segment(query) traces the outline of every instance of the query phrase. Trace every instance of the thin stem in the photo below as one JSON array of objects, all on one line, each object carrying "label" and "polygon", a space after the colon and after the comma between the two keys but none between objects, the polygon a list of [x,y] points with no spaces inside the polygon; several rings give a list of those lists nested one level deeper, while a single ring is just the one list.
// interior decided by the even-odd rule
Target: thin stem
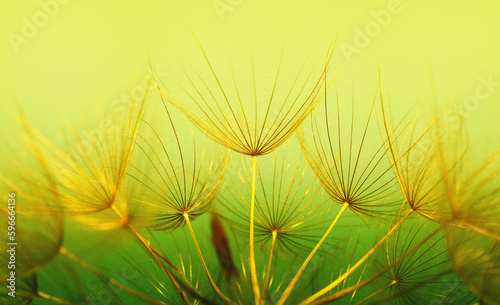
[{"label": "thin stem", "polygon": [[145,245],[148,250],[149,251],[154,253],[161,258],[173,268],[176,272],[181,273],[179,269],[165,257],[157,250],[153,247],[151,246],[149,241],[138,232],[129,223],[129,221],[128,216],[124,215],[119,210],[116,206],[113,200],[113,204],[109,207],[121,220],[121,222],[122,226],[126,226],[133,234],[137,238]]},{"label": "thin stem", "polygon": [[90,271],[96,275],[104,279],[109,283],[114,286],[142,300],[151,304],[162,305],[166,305],[166,303],[153,299],[134,290],[120,283],[114,279],[109,277],[96,269],[83,260],[77,257],[63,248],[60,248],[59,253],[80,265],[84,268]]},{"label": "thin stem", "polygon": [[283,305],[291,293],[294,287],[300,278],[302,274],[309,262],[327,237],[344,211],[349,205],[347,202],[342,205],[342,207],[333,221],[321,239],[316,245],[304,262],[301,267],[292,280],[281,296],[276,305]]},{"label": "thin stem", "polygon": [[261,299],[261,304],[265,304],[265,297],[266,297],[270,273],[270,272],[272,265],[272,261],[275,244],[277,236],[277,231],[273,229],[272,234],[272,240],[269,258],[268,264],[264,281],[262,290]]},{"label": "thin stem", "polygon": [[473,224],[468,221],[464,220],[461,221],[466,225],[466,227],[475,232],[485,236],[497,240],[495,241],[500,241],[500,235],[493,233],[492,233],[486,229],[484,229]]},{"label": "thin stem", "polygon": [[[191,303],[184,292],[181,288],[182,285],[189,293],[195,297],[200,300],[204,300],[208,301],[196,291],[196,289],[191,286],[191,284],[182,272],[169,260],[156,249],[151,245],[150,241],[137,231],[133,226],[128,223],[128,217],[123,215],[113,203],[110,208],[122,221],[123,225],[127,227],[132,233],[141,243],[146,249],[160,267],[164,272],[175,288],[183,300],[185,304],[190,305]],[[159,261],[158,257],[160,258],[172,267],[183,279],[188,287],[187,290],[184,284],[180,284],[171,272],[163,266],[163,264]]]},{"label": "thin stem", "polygon": [[360,260],[334,281],[322,289],[299,304],[300,305],[304,305],[312,303],[315,300],[324,295],[330,291],[342,282],[349,276],[370,257],[380,245],[384,244],[383,243],[414,211],[413,209],[409,209],[405,215],[387,232],[385,236],[364,255]]},{"label": "thin stem", "polygon": [[69,305],[73,304],[67,301],[56,297],[52,296],[40,291],[39,291],[34,295],[37,297],[48,300],[52,301],[58,304]]},{"label": "thin stem", "polygon": [[236,305],[236,303],[232,302],[229,298],[224,295],[218,287],[210,274],[210,273],[204,259],[199,246],[195,235],[190,222],[189,216],[187,212],[183,212],[183,216],[187,224],[189,229],[199,256],[200,260],[209,280],[210,283],[214,291],[219,298],[224,304],[229,305]]},{"label": "thin stem", "polygon": [[252,178],[251,195],[250,218],[250,225],[249,248],[249,266],[252,288],[255,304],[259,305],[260,301],[260,294],[258,280],[257,276],[255,259],[254,244],[254,227],[255,205],[255,198],[256,180],[256,176],[257,156],[252,156]]},{"label": "thin stem", "polygon": [[150,241],[144,237],[132,226],[128,223],[128,227],[130,230],[142,244],[150,254],[156,262],[164,272],[175,288],[183,300],[186,305],[191,305],[191,303],[177,281],[173,275],[160,261],[156,255],[155,252],[150,244]]},{"label": "thin stem", "polygon": [[[181,288],[181,286],[189,293],[193,296],[199,300],[203,300],[208,304],[212,302],[207,299],[198,292],[191,284],[184,274],[169,260],[156,249],[151,245],[150,241],[137,231],[133,226],[128,223],[128,217],[124,216],[113,203],[110,208],[122,221],[122,222],[142,244],[161,268],[167,276],[183,300],[185,304],[191,305],[191,303],[184,292]],[[186,284],[179,283],[173,274],[161,264],[158,258],[160,258],[168,264],[182,277]]]},{"label": "thin stem", "polygon": [[[332,294],[328,296],[307,304],[310,305],[320,305],[329,304],[346,296],[371,283],[390,269],[394,268],[398,264],[411,255],[416,251],[436,234],[444,228],[441,226],[438,228],[421,241],[415,246],[413,248],[386,267],[375,274],[364,280],[355,285],[345,288]],[[393,284],[397,284],[397,280],[396,282]]]},{"label": "thin stem", "polygon": [[362,300],[358,302],[355,304],[353,305],[360,305],[371,299],[379,294],[383,292],[387,289],[391,287],[397,283],[397,282],[398,281],[394,280],[389,283],[389,284],[373,293],[368,296]]},{"label": "thin stem", "polygon": [[153,246],[149,246],[151,250],[154,254],[160,258],[165,262],[171,266],[179,275],[183,276],[182,272],[169,260],[161,253],[155,248]]}]

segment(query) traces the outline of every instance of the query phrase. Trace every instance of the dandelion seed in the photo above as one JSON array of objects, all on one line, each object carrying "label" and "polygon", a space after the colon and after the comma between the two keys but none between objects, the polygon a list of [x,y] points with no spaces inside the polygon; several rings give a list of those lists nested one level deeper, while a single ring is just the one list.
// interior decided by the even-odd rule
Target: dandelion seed
[{"label": "dandelion seed", "polygon": [[[233,84],[223,83],[208,57],[200,42],[196,39],[201,50],[209,71],[210,79],[213,86],[209,85],[209,80],[191,67],[192,71],[182,68],[187,79],[186,84],[182,84],[174,77],[170,76],[168,80],[161,80],[162,88],[157,86],[161,97],[182,111],[198,128],[215,141],[230,149],[243,154],[252,156],[253,163],[252,176],[252,185],[250,211],[249,265],[255,304],[259,305],[260,295],[258,280],[256,273],[254,247],[254,206],[256,157],[271,152],[280,146],[292,135],[313,109],[321,96],[322,80],[328,70],[331,60],[335,43],[328,50],[324,67],[319,76],[314,75],[314,66],[309,73],[303,72],[307,59],[299,69],[294,78],[285,85],[280,84],[280,73],[283,61],[283,51],[279,61],[276,74],[271,90],[262,96],[258,93],[252,49],[250,58],[251,64],[251,82],[253,86],[253,99],[247,98],[241,94],[232,65]],[[268,102],[264,112],[259,112],[259,105],[262,99]],[[271,115],[272,106],[279,108],[274,120]],[[286,88],[280,99],[279,96],[281,86]],[[252,107],[244,106],[245,101],[249,101]],[[233,92],[232,96],[228,93]]]}]

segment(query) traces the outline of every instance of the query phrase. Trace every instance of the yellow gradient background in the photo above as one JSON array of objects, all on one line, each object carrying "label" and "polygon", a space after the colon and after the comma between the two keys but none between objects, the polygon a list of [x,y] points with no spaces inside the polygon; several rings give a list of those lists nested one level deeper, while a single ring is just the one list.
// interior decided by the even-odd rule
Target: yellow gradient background
[{"label": "yellow gradient background", "polygon": [[[259,50],[271,49],[279,52],[284,43],[288,46],[284,55],[302,58],[312,47],[314,55],[323,54],[342,24],[333,64],[334,70],[340,73],[336,86],[348,92],[353,82],[360,95],[371,96],[377,85],[377,51],[381,64],[384,90],[390,93],[391,104],[396,109],[406,109],[420,98],[431,95],[431,83],[435,84],[441,107],[452,97],[455,104],[463,104],[469,95],[474,95],[481,78],[490,78],[500,83],[500,34],[500,2],[491,0],[469,1],[390,1],[261,1],[257,0],[183,1],[89,1],[68,0],[60,2],[43,0],[39,1],[3,1],[0,6],[0,95],[2,104],[12,106],[19,102],[30,121],[43,131],[56,137],[62,127],[61,112],[79,124],[82,114],[98,104],[110,104],[115,99],[130,92],[135,72],[143,76],[148,73],[148,55],[155,69],[160,66],[166,67],[181,58],[200,57],[200,51],[188,29],[189,24],[211,56],[215,57],[228,50],[235,61],[246,59],[238,57],[238,50],[248,50],[251,42]],[[466,110],[466,120],[474,135],[497,146],[500,87],[498,83],[490,92],[483,91],[478,105]],[[31,21],[38,16],[37,34],[21,43],[12,43],[12,35],[22,35],[26,19]],[[375,33],[366,44],[356,44],[356,36],[361,31],[365,33],[370,25]],[[391,7],[396,8],[397,13],[391,13],[389,22],[382,24],[373,16]],[[44,21],[41,14],[49,5],[53,16]],[[2,129],[8,128],[8,117],[2,112]],[[347,57],[347,46],[356,47],[358,52]],[[266,63],[265,51],[256,60]],[[375,29],[373,22],[378,23],[380,30]],[[424,104],[432,101],[424,98]]]}]

